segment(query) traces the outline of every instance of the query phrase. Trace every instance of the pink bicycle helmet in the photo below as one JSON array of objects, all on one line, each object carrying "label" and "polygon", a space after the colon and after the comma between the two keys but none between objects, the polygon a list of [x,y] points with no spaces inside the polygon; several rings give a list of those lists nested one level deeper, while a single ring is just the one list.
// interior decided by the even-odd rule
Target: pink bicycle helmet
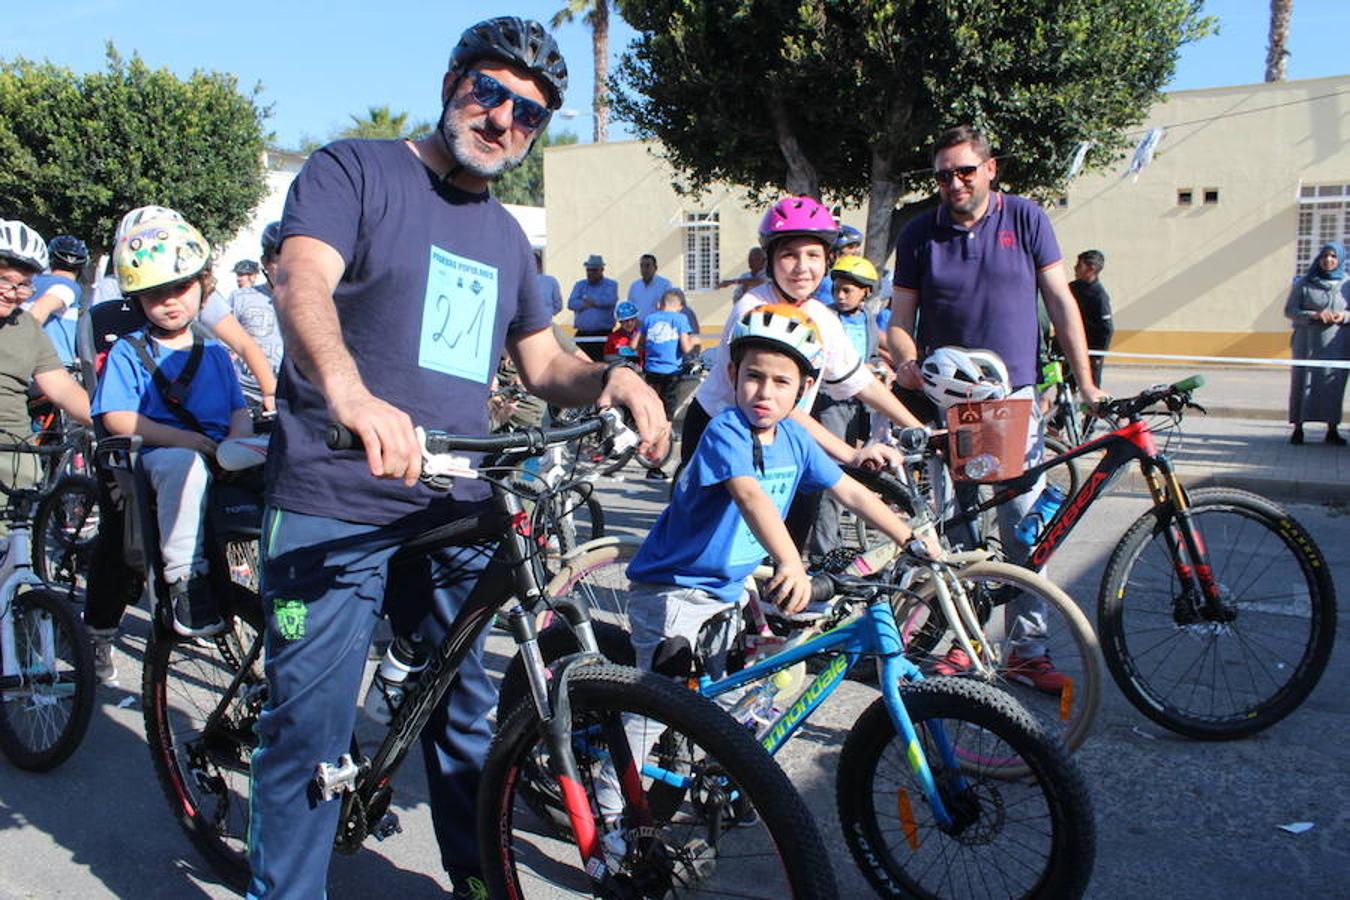
[{"label": "pink bicycle helmet", "polygon": [[781,239],[793,237],[810,237],[818,239],[829,249],[839,235],[839,227],[830,211],[818,201],[808,196],[785,197],[772,205],[762,218],[759,228],[760,245],[772,258],[772,246]]}]

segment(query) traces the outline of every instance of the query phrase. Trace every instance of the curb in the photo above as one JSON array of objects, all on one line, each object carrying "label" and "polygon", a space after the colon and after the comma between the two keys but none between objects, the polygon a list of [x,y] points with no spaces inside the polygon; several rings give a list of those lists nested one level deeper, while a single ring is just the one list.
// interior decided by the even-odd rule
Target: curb
[{"label": "curb", "polygon": [[[1334,481],[1291,478],[1239,472],[1211,472],[1190,470],[1178,466],[1177,477],[1185,488],[1224,487],[1248,491],[1278,502],[1320,504],[1350,504],[1350,483]],[[1121,477],[1115,489],[1146,496],[1149,489],[1137,469],[1130,471]]]}]

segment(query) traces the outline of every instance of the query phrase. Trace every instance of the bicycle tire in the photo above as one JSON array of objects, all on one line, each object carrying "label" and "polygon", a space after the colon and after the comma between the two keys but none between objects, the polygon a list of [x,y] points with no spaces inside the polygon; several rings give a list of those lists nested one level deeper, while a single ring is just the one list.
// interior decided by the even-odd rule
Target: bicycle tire
[{"label": "bicycle tire", "polygon": [[[942,830],[927,812],[929,808],[909,766],[908,754],[917,750],[898,737],[883,698],[873,702],[852,727],[840,756],[835,796],[844,836],[857,865],[879,895],[887,897],[957,898],[971,900],[984,896],[1064,898],[1081,897],[1088,886],[1095,856],[1096,828],[1086,782],[1074,762],[1013,699],[989,686],[959,678],[937,678],[902,686],[902,697],[948,809],[976,817],[953,835]],[[1016,755],[1028,761],[1029,779],[1009,780],[1000,772],[980,771],[963,760],[959,773],[942,767],[929,724],[941,720],[952,743],[968,751],[998,744],[988,755]],[[970,787],[957,795],[958,773]],[[1021,874],[1028,885],[1011,884]],[[882,786],[883,779],[894,779],[896,786]],[[922,883],[931,874],[936,884]]]},{"label": "bicycle tire", "polygon": [[[177,822],[220,878],[241,893],[247,888],[250,875],[247,857],[248,810],[251,787],[249,764],[256,741],[254,728],[268,694],[260,649],[264,627],[258,596],[234,584],[226,631],[208,640],[183,641],[170,634],[158,617],[144,655],[142,698],[147,742],[156,776]],[[252,662],[240,681],[239,690],[221,707],[234,676],[251,657]]]},{"label": "bicycle tire", "polygon": [[35,574],[47,584],[84,589],[97,535],[99,508],[97,483],[89,475],[63,475],[39,503],[33,519],[32,562]]},{"label": "bicycle tire", "polygon": [[[701,753],[690,761],[700,774],[677,815],[654,820],[652,829],[620,830],[629,849],[623,858],[623,886],[634,893],[613,896],[664,896],[673,888],[696,888],[688,896],[718,895],[733,884],[738,896],[833,898],[838,897],[825,848],[812,815],[780,768],[748,732],[709,701],[662,677],[612,665],[581,665],[569,675],[569,697],[582,779],[595,804],[595,786],[605,759],[589,726],[621,715],[639,716],[688,738]],[[488,754],[479,794],[478,835],[488,863],[483,874],[491,897],[557,896],[569,888],[591,897],[590,881],[580,869],[574,841],[550,842],[529,830],[529,809],[516,806],[524,768],[539,760],[541,726],[532,704],[518,705],[502,722]],[[538,886],[529,876],[531,862],[550,853]],[[744,818],[736,827],[721,828],[723,814],[734,806]],[[698,884],[676,883],[701,867]],[[700,786],[721,786],[719,791],[704,794]],[[757,814],[757,820],[748,821],[747,809]]]},{"label": "bicycle tire", "polygon": [[[626,568],[638,549],[633,544],[614,543],[588,549],[563,564],[546,587],[546,594],[551,597],[569,596],[589,609],[593,623],[613,626],[626,633],[631,632],[627,609],[632,596],[632,584],[627,577]],[[541,630],[552,623],[552,613],[539,618]]]},{"label": "bicycle tire", "polygon": [[[1202,740],[1231,740],[1264,730],[1293,712],[1313,690],[1326,668],[1335,639],[1336,609],[1334,586],[1326,561],[1309,532],[1278,505],[1249,491],[1206,487],[1189,493],[1191,512],[1234,620],[1222,625],[1205,621],[1180,622],[1174,562],[1162,536],[1174,516],[1170,505],[1154,508],[1131,525],[1111,555],[1101,584],[1098,619],[1107,669],[1131,703],[1148,718],[1177,733]],[[1282,626],[1293,626],[1288,638],[1275,636]]]},{"label": "bicycle tire", "polygon": [[[994,684],[1022,704],[1051,735],[1061,740],[1070,751],[1078,749],[1090,734],[1101,706],[1104,675],[1099,642],[1090,622],[1070,596],[1047,578],[1022,567],[990,560],[964,566],[958,571],[984,629],[983,636],[971,635],[972,643],[990,668]],[[1006,613],[1008,596],[1016,592],[1039,597],[1046,607],[1047,653],[1070,682],[1058,695],[1045,693],[1010,678],[1003,665],[1012,649]],[[916,586],[912,595],[893,595],[892,604],[907,657],[926,672],[933,672],[953,643],[946,619],[936,605],[936,591],[930,580]],[[1028,772],[1023,764],[1010,759],[1000,767],[1007,777],[1021,777]],[[998,767],[996,761],[985,761],[989,768]]]},{"label": "bicycle tire", "polygon": [[[1078,459],[1072,459],[1048,469],[1045,473],[1047,483],[1054,484],[1064,491],[1065,498],[1074,496],[1082,482]],[[1066,454],[1072,448],[1066,443],[1056,438],[1047,435],[1045,439],[1045,449],[1044,462]]]},{"label": "bicycle tire", "polygon": [[20,684],[0,693],[0,751],[17,767],[39,773],[53,769],[71,756],[80,745],[91,721],[96,687],[93,655],[89,637],[78,616],[58,592],[40,587],[16,592],[10,608]]}]

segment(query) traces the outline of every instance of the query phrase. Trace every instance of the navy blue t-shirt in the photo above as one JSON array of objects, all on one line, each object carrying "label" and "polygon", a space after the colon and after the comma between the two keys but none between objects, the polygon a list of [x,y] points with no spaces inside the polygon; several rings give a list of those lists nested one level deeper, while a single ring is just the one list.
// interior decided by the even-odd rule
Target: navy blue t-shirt
[{"label": "navy blue t-shirt", "polygon": [[954,224],[943,208],[913,220],[906,226],[897,243],[895,286],[919,292],[916,340],[921,359],[942,345],[989,349],[998,353],[1006,363],[1014,387],[1037,383],[1037,272],[1063,261],[1049,218],[1041,207],[1025,198],[994,191],[985,215],[971,230]]},{"label": "navy blue t-shirt", "polygon": [[[550,327],[551,311],[539,293],[532,250],[519,225],[495,199],[441,184],[403,141],[339,141],[313,153],[291,186],[282,221],[282,239],[302,235],[324,241],[341,255],[347,267],[333,295],[344,339],[365,384],[373,394],[406,412],[416,425],[462,434],[481,435],[490,431],[487,409],[488,386],[508,335],[527,335]],[[331,417],[322,394],[299,372],[290,354],[284,361],[278,388],[278,426],[272,440],[267,467],[268,502],[285,510],[384,525],[443,502],[480,500],[488,495],[488,486],[475,480],[457,479],[448,497],[421,484],[412,487],[370,475],[363,452],[332,453],[323,442]]]}]

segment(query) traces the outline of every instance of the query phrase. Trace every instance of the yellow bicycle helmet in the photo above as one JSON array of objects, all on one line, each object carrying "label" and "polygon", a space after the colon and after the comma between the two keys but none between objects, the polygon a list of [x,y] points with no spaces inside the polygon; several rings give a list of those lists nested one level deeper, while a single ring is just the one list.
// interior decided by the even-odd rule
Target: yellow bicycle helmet
[{"label": "yellow bicycle helmet", "polygon": [[206,269],[210,261],[211,249],[209,244],[197,229],[181,219],[162,218],[154,220],[143,220],[125,233],[114,248],[114,261],[119,287],[126,296],[179,283],[195,277]]},{"label": "yellow bicycle helmet", "polygon": [[876,269],[872,263],[862,256],[841,256],[835,262],[831,270],[832,277],[837,279],[842,277],[869,289],[875,287],[879,279]]}]

